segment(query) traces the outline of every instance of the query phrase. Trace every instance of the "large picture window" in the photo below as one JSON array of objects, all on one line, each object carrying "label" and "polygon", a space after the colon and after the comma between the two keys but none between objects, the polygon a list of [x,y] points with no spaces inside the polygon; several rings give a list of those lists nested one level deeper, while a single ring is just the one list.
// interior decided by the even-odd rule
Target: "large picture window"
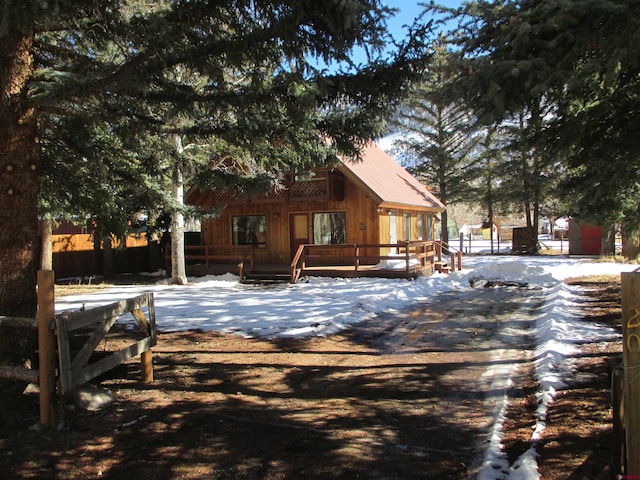
[{"label": "large picture window", "polygon": [[432,235],[432,222],[433,218],[431,214],[423,213],[419,213],[417,219],[418,240],[426,240],[430,241],[433,240]]},{"label": "large picture window", "polygon": [[266,247],[266,215],[251,215],[249,216],[234,216],[232,219],[233,245],[252,245],[256,247]]},{"label": "large picture window", "polygon": [[404,212],[403,215],[403,226],[404,240],[408,241],[412,240],[412,236],[411,213],[409,212]]},{"label": "large picture window", "polygon": [[313,226],[314,244],[342,244],[346,242],[346,220],[345,213],[341,212],[334,212],[330,213],[313,213]]}]

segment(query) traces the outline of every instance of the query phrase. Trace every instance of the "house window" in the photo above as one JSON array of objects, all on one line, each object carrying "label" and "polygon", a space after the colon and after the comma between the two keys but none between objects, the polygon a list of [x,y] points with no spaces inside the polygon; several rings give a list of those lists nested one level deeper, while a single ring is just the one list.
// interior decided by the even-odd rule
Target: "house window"
[{"label": "house window", "polygon": [[410,241],[412,237],[411,233],[411,214],[410,212],[407,212],[403,213],[403,224],[404,240],[409,241]]},{"label": "house window", "polygon": [[266,247],[266,215],[252,215],[250,216],[234,216],[232,219],[232,223],[233,245],[251,245],[264,248]]},{"label": "house window", "polygon": [[313,236],[314,244],[342,244],[346,242],[346,217],[344,212],[334,212],[330,213],[313,213]]},{"label": "house window", "polygon": [[425,213],[420,213],[417,217],[417,222],[418,240],[429,241],[433,240],[432,233],[433,215]]}]

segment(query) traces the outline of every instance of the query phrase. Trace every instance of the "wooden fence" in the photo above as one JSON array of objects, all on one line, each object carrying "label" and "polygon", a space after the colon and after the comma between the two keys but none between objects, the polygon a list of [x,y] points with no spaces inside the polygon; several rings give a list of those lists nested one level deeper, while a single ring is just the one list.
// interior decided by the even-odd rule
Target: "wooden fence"
[{"label": "wooden fence", "polygon": [[[8,317],[0,317],[0,322],[16,326],[24,326],[38,329],[38,370],[12,366],[0,366],[0,377],[14,380],[38,383],[40,391],[40,423],[47,428],[58,425],[61,410],[60,396],[68,393],[75,387],[113,368],[136,355],[141,355],[142,381],[153,382],[152,354],[151,349],[157,342],[157,336],[153,295],[148,293],[126,300],[88,310],[55,315],[54,271],[38,271],[38,309],[36,319]],[[129,311],[133,316],[139,338],[134,342],[91,363],[96,348],[121,316]],[[82,343],[77,351],[71,345],[79,338],[83,338]],[[133,336],[128,331],[126,337]]]},{"label": "wooden fence", "polygon": [[[150,382],[153,378],[151,349],[157,342],[157,338],[153,294],[147,292],[137,297],[88,310],[66,313],[55,317],[60,369],[60,394],[67,394],[75,387],[111,369],[137,355],[141,355],[142,380]],[[144,337],[93,363],[89,363],[93,353],[122,314],[131,312]],[[86,338],[77,352],[71,352],[71,332],[87,331]],[[142,311],[146,307],[147,315]]]},{"label": "wooden fence", "polygon": [[53,235],[52,239],[53,263],[53,269],[57,279],[143,272],[151,272],[159,270],[162,264],[161,245],[156,241],[148,241],[146,236],[127,236],[124,240],[113,239],[113,243],[95,242],[92,234],[77,233],[73,234]]}]

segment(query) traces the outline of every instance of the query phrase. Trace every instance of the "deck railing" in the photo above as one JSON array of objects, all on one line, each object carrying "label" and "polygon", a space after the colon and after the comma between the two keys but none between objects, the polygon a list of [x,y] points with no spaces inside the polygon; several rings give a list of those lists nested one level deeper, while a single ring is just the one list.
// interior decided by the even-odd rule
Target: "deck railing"
[{"label": "deck railing", "polygon": [[[346,244],[328,245],[306,244],[300,245],[291,263],[291,282],[295,283],[307,268],[314,266],[342,266],[351,267],[356,273],[364,266],[377,265],[381,270],[385,267],[398,269],[398,265],[393,265],[399,262],[403,267],[407,277],[411,276],[418,270],[433,267],[435,260],[435,241],[404,241],[393,244]],[[381,254],[382,250],[388,250],[389,254]],[[388,266],[382,263],[387,262]]]},{"label": "deck railing", "polygon": [[[202,264],[207,269],[213,264],[223,264],[236,263],[241,274],[247,264],[251,270],[254,265],[254,247],[251,245],[187,245],[185,248],[185,261],[187,265],[195,263]],[[171,269],[171,245],[167,245],[165,249],[165,266],[168,273]]]},{"label": "deck railing", "polygon": [[[402,241],[397,243],[377,244],[345,244],[329,245],[307,244],[300,245],[289,266],[292,284],[296,282],[305,272],[317,269],[335,267],[339,270],[370,276],[372,271],[387,272],[391,275],[412,278],[425,272],[457,270],[462,270],[462,253],[441,241]],[[254,270],[254,246],[208,245],[191,245],[185,247],[185,260],[187,264],[202,269],[206,272],[214,265],[235,265],[241,278]],[[165,250],[165,257],[167,272],[171,267],[171,256],[170,245]],[[450,262],[442,260],[450,255]]]}]

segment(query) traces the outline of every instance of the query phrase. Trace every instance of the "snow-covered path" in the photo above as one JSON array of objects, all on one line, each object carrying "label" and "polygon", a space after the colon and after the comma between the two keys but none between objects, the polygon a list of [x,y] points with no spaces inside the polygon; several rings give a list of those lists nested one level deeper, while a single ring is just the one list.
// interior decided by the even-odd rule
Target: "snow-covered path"
[{"label": "snow-covered path", "polygon": [[[537,479],[536,446],[544,430],[547,408],[571,373],[571,356],[576,354],[578,340],[587,339],[592,341],[616,339],[618,334],[606,327],[583,323],[576,317],[575,292],[561,281],[569,277],[635,270],[636,266],[557,257],[510,257],[464,257],[465,269],[447,276],[439,275],[414,281],[379,279],[341,279],[311,278],[308,283],[262,287],[241,285],[233,275],[195,279],[190,286],[119,286],[96,294],[67,297],[57,302],[57,311],[92,307],[135,296],[143,291],[153,291],[159,328],[164,331],[194,329],[234,332],[248,336],[283,337],[326,335],[345,329],[374,316],[403,311],[415,305],[448,300],[454,305],[456,296],[475,295],[474,291],[480,291],[473,304],[477,305],[490,296],[496,296],[498,289],[471,287],[470,280],[478,278],[525,283],[540,288],[534,295],[517,300],[518,305],[510,311],[504,301],[491,302],[497,316],[503,319],[495,329],[482,317],[473,317],[462,312],[431,323],[425,331],[445,342],[443,348],[483,348],[490,348],[495,358],[493,370],[487,369],[481,379],[488,391],[499,399],[494,410],[494,418],[487,424],[489,440],[487,449],[479,454],[478,478],[489,480]],[[534,361],[536,379],[539,386],[537,420],[528,451],[511,466],[501,450],[501,426],[508,401],[506,394],[522,358],[515,351],[531,356]]]}]

